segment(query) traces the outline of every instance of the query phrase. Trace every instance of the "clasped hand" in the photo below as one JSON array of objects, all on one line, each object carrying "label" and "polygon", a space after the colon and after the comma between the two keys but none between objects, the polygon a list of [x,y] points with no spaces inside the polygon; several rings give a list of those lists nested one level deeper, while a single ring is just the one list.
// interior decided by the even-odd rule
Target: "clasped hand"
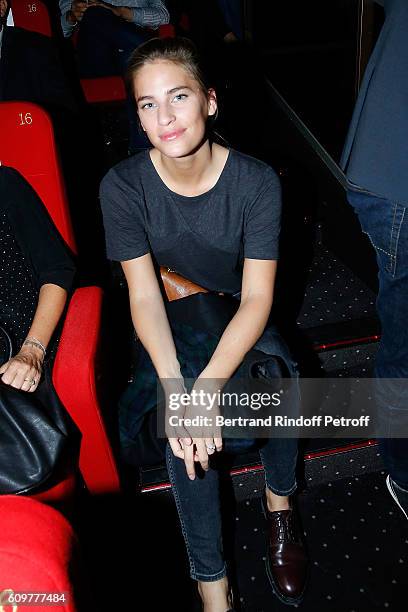
[{"label": "clasped hand", "polygon": [[[178,394],[180,398],[178,407],[169,407],[169,401],[166,402],[167,409],[166,414],[166,430],[171,448],[175,456],[184,460],[187,473],[191,480],[195,480],[195,463],[199,463],[206,472],[209,468],[209,456],[222,450],[222,438],[221,429],[216,423],[216,418],[219,413],[219,407],[216,399],[218,390],[210,380],[198,378],[189,395],[185,389],[184,385],[179,385],[176,393],[174,384],[172,390],[168,387],[165,391],[168,400],[171,391],[174,397]],[[173,416],[171,427],[169,420]]]},{"label": "clasped hand", "polygon": [[81,0],[73,0],[71,7],[72,14],[73,14],[77,22],[81,21],[86,10],[92,7],[99,6],[105,8],[109,10],[117,16],[122,18],[127,21],[132,21],[133,15],[132,9],[125,6],[119,6],[121,7],[114,6],[99,0],[89,0],[88,2]]},{"label": "clasped hand", "polygon": [[99,4],[93,0],[89,2],[81,0],[73,0],[71,7],[71,12],[77,22],[81,21],[86,10],[91,6]]},{"label": "clasped hand", "polygon": [[23,346],[18,354],[5,363],[0,368],[0,374],[2,382],[17,389],[29,392],[35,391],[41,378],[43,357],[42,352],[34,347]]}]

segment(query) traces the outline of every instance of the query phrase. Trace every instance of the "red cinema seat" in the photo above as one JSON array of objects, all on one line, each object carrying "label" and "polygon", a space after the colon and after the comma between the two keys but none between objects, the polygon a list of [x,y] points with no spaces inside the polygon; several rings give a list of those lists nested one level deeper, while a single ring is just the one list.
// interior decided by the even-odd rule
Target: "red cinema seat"
[{"label": "red cinema seat", "polygon": [[158,34],[160,38],[173,37],[175,37],[175,28],[173,24],[169,23],[167,24],[161,25],[159,28]]},{"label": "red cinema seat", "polygon": [[119,491],[119,479],[115,460],[102,417],[97,390],[97,382],[99,375],[98,363],[100,359],[99,344],[101,328],[102,292],[98,287],[84,287],[76,290],[70,302],[59,344],[53,371],[53,381],[59,396],[82,433],[82,439],[80,451],[80,469],[85,482],[91,493],[111,493]]},{"label": "red cinema seat", "polygon": [[0,123],[1,127],[0,150],[0,160],[3,164],[13,167],[18,170],[31,185],[42,200],[61,235],[72,250],[76,252],[75,241],[72,228],[63,179],[60,167],[58,152],[54,138],[52,123],[47,113],[40,106],[26,102],[5,102],[0,104]]},{"label": "red cinema seat", "polygon": [[126,100],[126,89],[123,79],[119,76],[110,76],[108,77],[86,78],[80,78],[81,85],[84,96],[87,102],[92,104],[105,103],[120,102]]},{"label": "red cinema seat", "polygon": [[[76,290],[70,302],[61,336],[53,373],[55,387],[61,399],[82,433],[80,456],[80,468],[84,481],[91,493],[106,493],[119,491],[119,478],[113,454],[101,413],[96,386],[96,364],[98,360],[99,339],[101,324],[102,290],[96,287],[86,287]],[[0,142],[0,161],[18,170],[31,185],[42,200],[61,235],[70,248],[75,252],[75,244],[66,196],[50,119],[47,113],[35,104],[23,102],[2,102],[0,106],[1,137]],[[58,484],[59,489],[49,493],[49,497],[57,497],[72,490],[72,482],[67,474],[65,481]],[[47,493],[40,495],[41,500],[47,499]]]},{"label": "red cinema seat", "polygon": [[[78,544],[72,528],[66,519],[56,510],[35,500],[25,497],[8,495],[0,496],[1,535],[0,544],[0,611],[35,610],[39,612],[76,612],[75,596],[71,576],[76,568],[75,563],[76,551]],[[57,594],[53,602],[36,600],[29,605],[23,605],[21,598],[27,597],[29,593],[50,593]]]},{"label": "red cinema seat", "polygon": [[[81,85],[85,99],[89,103],[107,103],[123,101],[126,99],[126,89],[122,77],[118,76],[111,76],[107,77],[87,78],[81,78]],[[167,24],[159,27],[159,37],[175,37],[175,27],[171,24]]]},{"label": "red cinema seat", "polygon": [[13,0],[12,5],[12,12],[15,25],[21,28],[51,37],[52,35],[52,30],[48,10],[41,0]]}]

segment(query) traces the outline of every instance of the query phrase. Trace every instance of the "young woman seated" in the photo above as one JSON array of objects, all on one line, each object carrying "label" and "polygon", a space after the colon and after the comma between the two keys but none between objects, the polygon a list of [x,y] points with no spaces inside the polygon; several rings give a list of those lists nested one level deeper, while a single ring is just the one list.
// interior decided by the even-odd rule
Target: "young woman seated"
[{"label": "young woman seated", "polygon": [[[279,181],[274,171],[265,163],[214,142],[210,129],[217,112],[216,92],[207,86],[198,64],[194,46],[187,39],[152,39],[139,47],[131,57],[129,71],[141,125],[153,147],[122,162],[109,171],[101,186],[101,201],[104,217],[108,258],[121,262],[128,284],[131,313],[136,333],[165,388],[178,381],[179,391],[184,391],[183,355],[178,354],[153,262],[177,271],[181,275],[213,292],[234,295],[239,299],[239,307],[225,329],[213,353],[194,383],[194,389],[218,387],[232,376],[252,348],[283,356],[288,371],[295,375],[295,365],[278,333],[267,325],[272,305],[277,261],[281,203]],[[225,612],[233,606],[222,545],[217,456],[223,454],[223,439],[217,430],[209,431],[202,438],[187,428],[183,435],[170,437],[167,449],[167,464],[187,550],[192,578],[197,581],[205,612]],[[260,451],[265,473],[264,509],[269,523],[267,569],[274,593],[285,603],[295,604],[301,601],[305,587],[307,560],[289,496],[296,491],[295,469],[297,456],[297,439],[270,439]],[[243,121],[249,120],[247,107],[243,112]]]}]

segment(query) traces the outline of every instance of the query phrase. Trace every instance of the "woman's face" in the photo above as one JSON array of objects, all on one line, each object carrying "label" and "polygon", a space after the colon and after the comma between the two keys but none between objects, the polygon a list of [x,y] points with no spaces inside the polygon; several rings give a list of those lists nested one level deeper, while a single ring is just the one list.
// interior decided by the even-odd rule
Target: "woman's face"
[{"label": "woman's face", "polygon": [[174,62],[158,60],[144,65],[137,73],[134,78],[134,89],[139,118],[143,127],[152,145],[165,155],[172,158],[183,157],[192,153],[199,147],[205,136],[207,116],[215,114],[217,106],[215,92],[209,89],[207,98],[195,79],[183,68]]}]

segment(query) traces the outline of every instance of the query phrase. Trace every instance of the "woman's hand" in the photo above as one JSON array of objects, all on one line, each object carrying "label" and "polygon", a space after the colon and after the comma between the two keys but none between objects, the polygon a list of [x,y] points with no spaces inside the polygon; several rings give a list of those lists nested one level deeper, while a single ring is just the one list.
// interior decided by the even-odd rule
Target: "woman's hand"
[{"label": "woman's hand", "polygon": [[204,470],[208,470],[208,457],[222,450],[222,437],[221,428],[217,426],[216,419],[220,413],[218,399],[219,385],[216,380],[208,379],[199,377],[196,381],[191,392],[191,396],[195,409],[195,413],[201,416],[201,432],[194,427],[188,431],[193,439],[193,445],[195,446],[194,461],[199,462]]},{"label": "woman's hand", "polygon": [[209,470],[209,456],[222,449],[222,440],[220,427],[216,425],[216,418],[219,413],[218,396],[218,387],[214,381],[199,378],[195,383],[182,412],[183,428],[187,433],[187,437],[177,439],[180,445],[176,449],[180,458],[184,459],[187,474],[191,480],[195,480],[195,463],[200,463],[204,471]]},{"label": "woman's hand", "polygon": [[165,394],[166,410],[166,431],[171,449],[174,455],[185,462],[186,472],[191,480],[195,480],[195,462],[199,462],[205,471],[209,470],[208,457],[217,450],[222,450],[222,440],[219,433],[211,423],[218,412],[213,406],[211,414],[207,414],[208,402],[203,401],[203,396],[197,395],[200,391],[204,392],[197,381],[191,394],[186,391],[183,379],[160,379]]},{"label": "woman's hand", "polygon": [[14,388],[29,392],[35,391],[38,386],[41,377],[43,358],[43,352],[38,348],[31,346],[23,346],[18,354],[1,366],[0,373],[2,382]]},{"label": "woman's hand", "polygon": [[[184,414],[181,398],[188,396],[183,379],[179,371],[179,377],[175,378],[160,379],[161,384],[164,392],[166,409],[165,412],[165,428],[170,446],[174,455],[183,460],[185,459],[184,449],[192,444],[192,440],[189,435],[182,422]],[[176,423],[172,424],[171,418],[175,417]]]},{"label": "woman's hand", "polygon": [[204,470],[207,471],[209,467],[208,462],[208,454],[203,428],[198,425],[189,426],[185,425],[193,420],[200,413],[190,405],[185,405],[178,409],[177,415],[168,415],[175,418],[176,423],[169,428],[169,443],[172,449],[174,455],[184,461],[187,474],[190,479],[194,480],[196,475],[195,470],[195,462],[199,462]]}]

